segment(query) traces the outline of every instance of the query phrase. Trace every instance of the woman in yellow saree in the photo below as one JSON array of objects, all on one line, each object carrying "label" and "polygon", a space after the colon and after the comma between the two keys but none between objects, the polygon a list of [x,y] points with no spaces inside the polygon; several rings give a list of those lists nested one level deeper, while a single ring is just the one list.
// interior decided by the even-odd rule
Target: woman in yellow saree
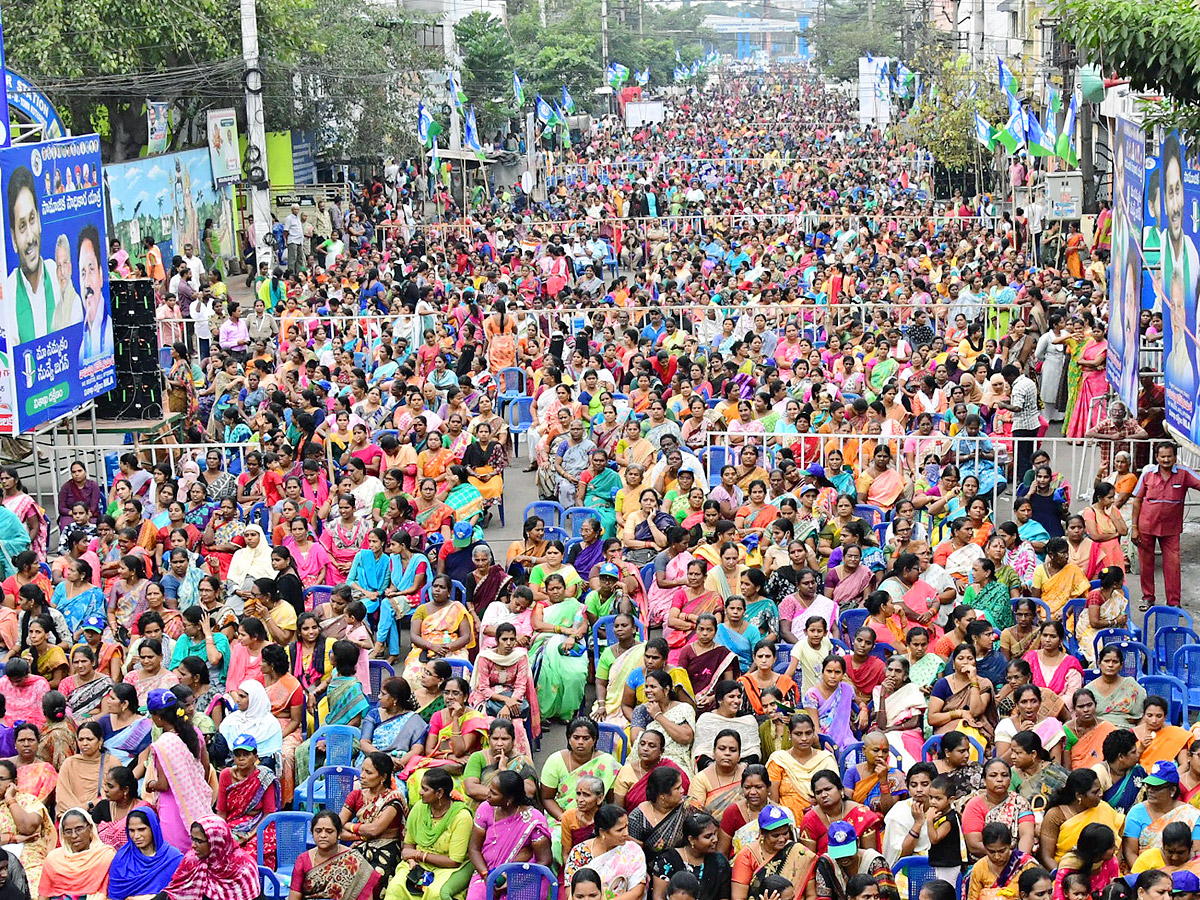
[{"label": "woman in yellow saree", "polygon": [[422,666],[432,658],[458,656],[475,645],[474,623],[466,607],[456,600],[451,600],[452,581],[448,575],[439,575],[434,578],[430,586],[429,600],[418,607],[411,620],[412,647],[404,665],[403,676],[415,690],[421,681]]},{"label": "woman in yellow saree", "polygon": [[1087,825],[1098,823],[1110,827],[1115,835],[1122,833],[1124,815],[1102,800],[1099,777],[1092,768],[1078,768],[1071,772],[1064,785],[1051,800],[1040,829],[1038,856],[1043,865],[1056,868],[1060,859],[1077,845],[1080,834]]},{"label": "woman in yellow saree", "polygon": [[612,627],[617,641],[608,645],[601,654],[596,670],[597,702],[594,716],[598,721],[627,728],[629,721],[622,707],[625,686],[635,670],[642,666],[646,645],[639,640],[639,633],[631,616],[622,613],[617,615]]},{"label": "woman in yellow saree", "polygon": [[1069,599],[1086,597],[1090,589],[1088,580],[1080,569],[1069,561],[1069,545],[1065,537],[1056,537],[1046,541],[1046,561],[1035,569],[1032,586],[1032,595],[1041,599],[1049,606],[1053,617],[1058,618]]},{"label": "woman in yellow saree", "polygon": [[1142,750],[1139,762],[1148,771],[1153,764],[1160,761],[1169,761],[1183,767],[1187,762],[1187,749],[1192,739],[1192,733],[1188,730],[1178,726],[1167,724],[1166,720],[1168,713],[1167,703],[1162,697],[1152,696],[1145,700],[1142,721],[1131,729],[1138,738]]},{"label": "woman in yellow saree", "polygon": [[410,757],[401,774],[401,779],[407,786],[410,806],[419,800],[419,789],[425,772],[434,768],[442,768],[454,778],[454,790],[461,793],[463,773],[467,762],[474,753],[486,746],[489,718],[465,705],[472,689],[465,678],[453,677],[447,681],[443,694],[446,706],[432,715],[423,753]]},{"label": "woman in yellow saree", "polygon": [[21,848],[20,860],[31,885],[36,885],[40,878],[42,865],[48,852],[56,846],[58,836],[52,819],[44,804],[31,794],[20,791],[16,788],[17,767],[10,759],[1,759],[0,764],[0,796],[6,801],[0,804],[0,842],[7,844],[18,844]]}]

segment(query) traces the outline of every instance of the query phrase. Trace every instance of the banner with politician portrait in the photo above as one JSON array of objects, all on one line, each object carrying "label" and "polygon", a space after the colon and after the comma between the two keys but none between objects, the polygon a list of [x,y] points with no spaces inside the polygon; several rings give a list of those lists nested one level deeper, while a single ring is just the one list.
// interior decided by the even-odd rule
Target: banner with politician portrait
[{"label": "banner with politician portrait", "polygon": [[99,137],[92,135],[29,145],[17,145],[0,151],[0,195],[5,199],[2,300],[0,304],[0,365],[11,373],[7,379],[0,377],[0,431],[25,431],[70,412],[115,386],[113,335],[109,289]]},{"label": "banner with politician portrait", "polygon": [[1106,372],[1110,385],[1131,411],[1135,409],[1138,391],[1139,335],[1142,281],[1142,228],[1145,187],[1145,137],[1140,125],[1119,118],[1114,148],[1113,181],[1113,218],[1111,274],[1109,281],[1109,311]]},{"label": "banner with politician portrait", "polygon": [[1159,176],[1160,226],[1157,241],[1160,263],[1154,278],[1156,304],[1163,312],[1163,358],[1166,423],[1192,442],[1200,441],[1200,404],[1197,399],[1199,379],[1197,371],[1197,280],[1200,276],[1200,255],[1197,251],[1197,240],[1200,233],[1200,167],[1182,144],[1177,133],[1170,133],[1163,142],[1157,168]]}]

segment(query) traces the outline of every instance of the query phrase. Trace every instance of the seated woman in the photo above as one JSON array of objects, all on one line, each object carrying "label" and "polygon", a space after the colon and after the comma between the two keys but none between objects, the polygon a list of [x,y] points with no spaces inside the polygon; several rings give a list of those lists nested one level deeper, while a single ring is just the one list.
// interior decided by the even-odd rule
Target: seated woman
[{"label": "seated woman", "polygon": [[1065,537],[1054,537],[1047,541],[1045,561],[1035,569],[1031,591],[1033,596],[1041,599],[1049,606],[1052,616],[1060,616],[1068,600],[1075,598],[1085,598],[1090,588],[1085,575],[1078,567],[1069,561],[1069,546]]},{"label": "seated woman", "polygon": [[[898,654],[891,657],[886,665],[884,682],[873,692],[872,699],[875,710],[875,725],[886,737],[891,751],[906,770],[921,759],[924,739],[924,718],[928,703],[922,688],[910,679],[912,666],[908,657]],[[928,642],[927,632],[923,628],[913,627],[907,634],[917,641],[917,650],[923,654]]]},{"label": "seated woman", "polygon": [[961,644],[952,651],[947,661],[947,674],[934,685],[929,701],[927,719],[935,734],[944,734],[952,730],[969,735],[985,747],[993,738],[996,719],[994,689],[990,681],[978,675],[975,667],[976,659],[974,651],[967,644]]},{"label": "seated woman", "polygon": [[413,804],[405,822],[405,832],[400,863],[395,869],[385,893],[385,900],[437,900],[463,894],[467,889],[473,870],[468,858],[474,819],[467,804],[453,798],[454,784],[452,775],[444,767],[424,771],[419,788],[419,800]]},{"label": "seated woman", "polygon": [[482,746],[489,718],[466,705],[472,688],[465,678],[453,677],[446,682],[443,692],[445,707],[432,715],[423,752],[411,757],[401,774],[401,780],[407,783],[410,804],[417,801],[421,781],[420,774],[435,767],[445,769],[455,780],[456,789],[461,783],[461,777],[472,754]]},{"label": "seated woman", "polygon": [[741,685],[737,681],[725,680],[717,683],[713,691],[715,705],[712,711],[703,713],[697,718],[692,750],[693,758],[698,769],[704,769],[713,762],[715,742],[718,735],[725,730],[733,730],[740,738],[740,757],[747,762],[761,762],[761,736],[758,720],[753,714],[743,708],[744,701]]},{"label": "seated woman", "polygon": [[886,590],[875,590],[868,595],[864,604],[868,614],[864,624],[875,633],[877,644],[887,645],[900,652],[906,651],[904,626],[896,603]]},{"label": "seated woman", "polygon": [[53,898],[69,897],[101,900],[107,896],[109,868],[116,852],[96,836],[94,823],[86,810],[75,807],[67,810],[60,819],[61,845],[48,853],[42,866],[38,886],[38,897]]},{"label": "seated woman", "polygon": [[567,748],[550,756],[543,765],[540,782],[542,800],[549,815],[556,820],[563,821],[566,812],[574,808],[576,800],[576,789],[585,775],[597,778],[604,784],[605,794],[612,787],[620,766],[610,754],[597,751],[596,746],[599,734],[598,727],[593,720],[580,717],[572,721],[567,728]]},{"label": "seated woman", "polygon": [[337,814],[330,810],[321,810],[313,816],[311,827],[314,847],[298,856],[292,871],[289,900],[325,900],[330,897],[339,900],[373,900],[379,886],[380,874],[355,848],[342,846],[340,842],[343,826]]},{"label": "seated woman", "polygon": [[891,751],[885,734],[876,730],[863,735],[863,761],[846,770],[845,777],[845,786],[853,800],[882,815],[886,815],[895,803],[906,795],[907,787],[903,773],[892,764]]},{"label": "seated woman", "polygon": [[757,823],[759,831],[756,838],[743,846],[733,860],[731,876],[731,897],[735,900],[747,900],[749,896],[764,897],[763,883],[771,876],[779,876],[793,886],[795,897],[805,900],[814,900],[818,896],[815,877],[818,858],[802,833],[797,835],[795,826],[786,810],[776,805],[768,805],[758,814]]},{"label": "seated woman", "polygon": [[13,738],[16,755],[11,759],[18,766],[17,789],[29,793],[45,803],[56,788],[59,773],[51,764],[43,762],[37,758],[40,742],[40,731],[37,726],[28,721],[17,724],[13,732]]},{"label": "seated woman", "polygon": [[1016,846],[1025,853],[1033,853],[1036,836],[1035,815],[1028,801],[1018,793],[1011,790],[1012,768],[1005,760],[996,758],[988,761],[983,768],[984,790],[967,800],[961,811],[962,831],[970,857],[984,856],[987,842],[981,835],[984,828],[991,823],[1003,824],[1016,838]]},{"label": "seated woman", "polygon": [[125,828],[127,840],[117,849],[109,868],[108,893],[109,900],[149,900],[165,888],[183,859],[183,853],[165,841],[158,818],[153,809],[145,807],[132,811],[126,819]]},{"label": "seated woman", "polygon": [[682,843],[682,827],[687,808],[683,774],[673,767],[660,767],[650,774],[647,784],[646,799],[629,812],[629,836],[640,843],[646,855],[648,865],[652,867],[661,854]]},{"label": "seated woman", "polygon": [[404,815],[406,806],[403,788],[396,788],[393,779],[394,769],[391,757],[379,751],[371,751],[363,760],[360,767],[359,786],[348,795],[340,814],[342,829],[341,840],[351,845],[381,876],[380,891],[387,889],[389,882],[389,873],[394,872],[401,859],[400,839],[403,832]]},{"label": "seated woman", "polygon": [[719,820],[727,808],[742,796],[741,776],[745,766],[741,759],[741,740],[739,734],[730,728],[717,733],[713,746],[713,762],[699,771],[686,789],[691,807]]},{"label": "seated woman", "polygon": [[703,616],[712,616],[718,623],[723,616],[723,602],[718,594],[705,588],[707,565],[703,560],[693,559],[686,563],[686,584],[676,589],[667,618],[664,634],[671,649],[668,659],[672,664],[677,663],[688,644],[694,640],[699,620]]},{"label": "seated woman", "polygon": [[1191,741],[1191,732],[1184,728],[1166,723],[1170,704],[1162,697],[1153,695],[1146,698],[1141,722],[1132,729],[1138,738],[1142,748],[1140,764],[1149,772],[1156,762],[1171,762],[1181,766],[1187,764],[1187,748]]},{"label": "seated woman", "polygon": [[[517,632],[513,624],[503,623],[496,627],[497,647],[480,651],[472,675],[473,689],[468,699],[470,705],[491,717],[502,716],[511,720],[517,725],[521,737],[518,744],[527,745],[526,720],[535,739],[542,734],[537,692],[529,664],[527,650],[517,646]],[[532,748],[524,745],[523,752],[529,752]]]},{"label": "seated woman", "polygon": [[1100,826],[1108,829],[1107,848],[1114,855],[1117,848],[1116,833],[1122,828],[1123,816],[1102,799],[1098,789],[1099,777],[1092,768],[1077,768],[1070,773],[1061,789],[1050,799],[1040,827],[1038,856],[1044,866],[1056,867],[1065,863],[1065,855],[1082,842],[1087,845],[1084,835],[1089,827]]},{"label": "seated woman", "polygon": [[726,618],[718,625],[717,642],[735,654],[740,668],[745,671],[750,671],[753,667],[753,648],[762,638],[756,627],[746,620],[746,599],[739,594],[733,594],[726,599],[724,613]]},{"label": "seated woman", "polygon": [[431,581],[428,600],[420,605],[413,614],[410,626],[412,647],[404,665],[403,676],[414,687],[419,679],[421,666],[431,658],[458,655],[474,645],[473,622],[467,608],[452,596],[452,579],[446,575],[438,575]]},{"label": "seated woman", "polygon": [[119,764],[115,757],[105,752],[103,744],[103,730],[97,722],[87,722],[80,726],[76,736],[78,752],[66,758],[59,766],[56,790],[56,805],[66,809],[77,806],[87,809],[101,799],[101,789],[104,773]]},{"label": "seated woman", "polygon": [[[653,771],[662,766],[678,769],[683,772],[676,762],[664,756],[666,736],[660,731],[643,731],[635,743],[636,753],[630,755],[618,772],[612,786],[613,799],[616,804],[630,811],[645,800],[648,780]],[[690,789],[690,778],[684,773],[685,788]]]},{"label": "seated woman", "polygon": [[557,573],[548,577],[543,584],[547,601],[534,606],[531,622],[535,636],[529,654],[530,665],[538,670],[536,690],[540,714],[546,718],[570,719],[580,707],[585,694],[588,663],[586,651],[588,616],[584,604],[577,599],[566,595],[566,581]]},{"label": "seated woman", "polygon": [[630,838],[628,816],[623,808],[611,804],[603,804],[595,814],[596,836],[573,847],[564,864],[564,879],[574,886],[576,874],[583,870],[589,870],[597,875],[601,884],[601,896],[606,900],[640,900],[644,897],[647,878],[646,854],[638,843]]},{"label": "seated woman", "polygon": [[1016,601],[1013,605],[1013,612],[1015,624],[1001,632],[1000,647],[1002,654],[1011,661],[1021,659],[1040,641],[1040,630],[1039,625],[1040,609],[1031,598],[1025,597]]},{"label": "seated woman", "polygon": [[255,858],[239,848],[224,820],[215,815],[205,815],[196,820],[190,827],[191,845],[168,885],[161,893],[174,900],[196,897],[231,900],[256,896],[261,889]]},{"label": "seated woman", "polygon": [[533,862],[547,867],[552,864],[550,832],[545,816],[531,806],[522,777],[516,772],[506,770],[498,773],[488,790],[488,797],[476,811],[468,852],[474,871],[467,894],[468,900],[481,900],[487,895],[486,884],[489,871],[508,863]]},{"label": "seated woman", "polygon": [[378,707],[370,710],[364,718],[359,746],[360,752],[364,755],[374,752],[382,752],[390,756],[401,769],[415,748],[423,748],[428,725],[416,711],[412,690],[404,679],[393,676],[382,683],[380,690]]},{"label": "seated woman", "polygon": [[1061,765],[1064,759],[1066,741],[1063,724],[1058,718],[1045,716],[1042,690],[1033,684],[1024,684],[1015,688],[1012,694],[1012,713],[1000,721],[995,730],[996,754],[1001,759],[1011,761],[1012,738],[1021,731],[1033,731],[1037,733],[1051,760]]},{"label": "seated woman", "polygon": [[813,803],[813,779],[817,773],[828,770],[837,771],[836,759],[830,751],[819,747],[813,719],[807,713],[793,713],[788,720],[791,743],[791,748],[776,750],[766,764],[771,802],[782,805],[790,811],[795,821],[801,821]]},{"label": "seated woman", "polygon": [[674,761],[687,773],[693,773],[692,746],[695,735],[695,708],[689,703],[673,698],[674,683],[668,674],[660,670],[647,673],[645,677],[645,690],[646,700],[635,708],[631,721],[631,736],[635,741],[642,730],[654,730],[663,733],[666,740],[664,755]]},{"label": "seated woman", "polygon": [[826,853],[829,845],[829,825],[842,819],[854,827],[860,846],[878,848],[883,819],[864,805],[846,798],[843,782],[834,770],[821,770],[814,775],[811,781],[814,803],[805,813],[802,819],[800,839],[806,846],[820,854]]},{"label": "seated woman", "polygon": [[856,695],[851,684],[846,682],[847,665],[844,656],[829,655],[822,664],[820,677],[815,687],[803,698],[803,706],[810,719],[819,724],[820,732],[827,735],[839,749],[855,741],[851,726],[852,706]]},{"label": "seated woman", "polygon": [[1045,809],[1049,801],[1065,783],[1069,772],[1059,764],[1050,762],[1037,734],[1031,731],[1016,733],[1011,741],[1010,756],[1013,768],[1010,789],[1019,793],[1035,812],[1035,821],[1039,831]]},{"label": "seated woman", "polygon": [[[258,826],[262,819],[280,809],[282,800],[280,782],[274,771],[260,762],[258,742],[253,735],[243,733],[236,736],[229,742],[233,765],[222,769],[219,776],[215,812],[226,821],[237,843],[249,852],[255,852]],[[264,859],[274,860],[275,846],[275,832],[268,828],[264,833],[264,844],[262,848]]]},{"label": "seated woman", "polygon": [[694,695],[687,672],[679,666],[670,666],[667,661],[669,650],[666,640],[660,637],[652,637],[644,645],[642,664],[631,671],[627,680],[622,698],[622,709],[628,718],[632,718],[634,708],[645,701],[645,678],[651,671],[665,671],[670,677],[674,685],[672,696],[676,699],[694,703]]},{"label": "seated woman", "polygon": [[957,808],[961,808],[967,796],[983,789],[982,765],[978,761],[972,759],[973,748],[966,733],[956,730],[944,733],[935,764],[939,775],[945,775],[950,781],[952,803],[957,801]]},{"label": "seated woman", "polygon": [[537,795],[537,774],[530,755],[520,753],[516,747],[517,729],[511,720],[503,718],[494,718],[489,725],[487,746],[473,754],[468,761],[463,776],[463,793],[476,803],[486,800],[490,786],[499,772],[506,771],[515,772],[523,778],[528,795],[532,798]]},{"label": "seated woman", "polygon": [[1098,572],[1099,586],[1090,590],[1087,597],[1084,615],[1076,617],[1076,634],[1080,650],[1089,662],[1094,652],[1095,636],[1098,630],[1112,628],[1125,628],[1128,623],[1128,611],[1129,601],[1125,593],[1125,572],[1121,566],[1108,566]]},{"label": "seated woman", "polygon": [[651,868],[652,880],[652,892],[655,900],[665,900],[668,896],[679,897],[678,888],[682,879],[691,879],[692,891],[689,895],[696,900],[721,900],[730,892],[731,870],[728,857],[718,848],[719,831],[717,822],[710,815],[694,812],[686,816],[683,825],[684,844],[677,849],[671,848],[658,856]]},{"label": "seated woman", "polygon": [[1125,867],[1131,867],[1142,853],[1162,847],[1164,829],[1173,823],[1182,823],[1194,833],[1200,833],[1200,809],[1180,799],[1179,773],[1174,764],[1163,761],[1153,766],[1143,780],[1144,800],[1131,808],[1125,818],[1122,842],[1122,857]]},{"label": "seated woman", "polygon": [[743,688],[751,710],[757,715],[763,715],[762,691],[767,688],[774,688],[780,692],[788,706],[799,707],[801,700],[799,688],[789,675],[774,672],[777,655],[774,643],[768,640],[762,640],[755,645],[753,651],[754,669],[737,679]]},{"label": "seated woman", "polygon": [[601,653],[596,670],[596,684],[597,702],[593,715],[600,721],[625,727],[629,725],[623,711],[622,704],[626,682],[633,670],[641,665],[646,645],[641,642],[634,616],[628,613],[617,613],[612,623],[613,635],[616,640],[608,644]]},{"label": "seated woman", "polygon": [[[1113,828],[1106,824],[1093,823],[1084,827],[1079,833],[1076,843],[1061,855],[1055,877],[1054,900],[1063,900],[1067,896],[1064,890],[1064,881],[1080,875],[1084,879],[1079,888],[1089,894],[1098,895],[1109,883],[1120,877],[1120,868],[1116,855],[1116,836]],[[1146,873],[1148,881],[1152,880],[1155,873]],[[1169,878],[1163,872],[1162,878]]]},{"label": "seated woman", "polygon": [[1082,667],[1076,658],[1067,653],[1064,645],[1066,634],[1065,628],[1061,621],[1053,620],[1041,625],[1039,639],[1023,659],[1030,664],[1034,684],[1041,688],[1046,689],[1062,697],[1072,696],[1082,685]]},{"label": "seated woman", "polygon": [[1143,718],[1146,691],[1134,677],[1120,674],[1124,664],[1124,655],[1119,647],[1111,646],[1101,649],[1096,662],[1101,676],[1090,681],[1088,687],[1095,698],[1097,707],[1097,717],[1119,728],[1131,728]]},{"label": "seated woman", "polygon": [[[483,609],[480,619],[480,644],[481,650],[496,647],[496,627],[507,622],[516,628],[518,646],[528,649],[534,640],[534,615],[538,610],[534,603],[532,591],[526,586],[519,586],[508,591],[504,597],[492,601]],[[471,606],[471,587],[468,581],[468,606]]]},{"label": "seated woman", "polygon": [[43,694],[41,701],[42,712],[46,721],[41,731],[37,756],[39,760],[52,766],[56,769],[61,769],[62,763],[77,751],[76,725],[67,718],[67,704],[64,695],[55,689]]},{"label": "seated woman", "polygon": [[983,825],[979,836],[985,853],[973,866],[968,877],[967,900],[981,900],[986,896],[1003,896],[1006,888],[1009,893],[1025,871],[1043,872],[1032,855],[1014,846],[1012,832],[1006,824],[996,821]]},{"label": "seated woman", "polygon": [[[244,735],[255,738],[255,753],[263,759],[271,759],[273,763],[270,772],[278,768],[277,760],[283,746],[282,729],[278,719],[272,714],[271,704],[263,685],[248,678],[226,695],[234,708],[223,717],[219,730],[231,749],[235,740]],[[252,770],[246,769],[244,774],[249,774]]]},{"label": "seated woman", "polygon": [[52,817],[42,802],[32,795],[17,788],[17,767],[10,759],[0,759],[0,795],[6,799],[0,806],[0,841],[6,844],[18,844],[22,846],[21,863],[31,884],[37,884],[40,879],[43,862],[48,852],[56,846],[58,838]]}]

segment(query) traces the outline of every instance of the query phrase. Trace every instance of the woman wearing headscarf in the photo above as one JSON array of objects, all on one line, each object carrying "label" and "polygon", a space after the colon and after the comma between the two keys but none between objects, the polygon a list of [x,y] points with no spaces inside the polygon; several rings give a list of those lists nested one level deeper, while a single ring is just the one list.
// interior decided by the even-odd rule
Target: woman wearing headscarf
[{"label": "woman wearing headscarf", "polygon": [[277,717],[272,714],[272,706],[264,685],[254,679],[246,679],[231,694],[238,708],[224,717],[220,726],[220,732],[230,747],[239,736],[248,735],[254,738],[259,756],[265,758],[280,754],[282,750],[282,727]]},{"label": "woman wearing headscarf", "polygon": [[199,817],[191,826],[191,846],[164,891],[169,900],[256,900],[261,892],[256,860],[237,845],[227,824],[218,816],[210,814]]},{"label": "woman wearing headscarf", "polygon": [[168,843],[163,836],[157,815],[151,808],[143,807],[130,812],[126,820],[127,841],[116,853],[109,867],[108,897],[112,900],[139,900],[154,896],[166,888],[184,857],[182,852]]},{"label": "woman wearing headscarf", "polygon": [[229,590],[236,593],[244,594],[244,598],[250,595],[249,582],[260,578],[274,579],[277,573],[271,564],[271,548],[267,541],[264,533],[258,524],[246,525],[243,535],[246,542],[246,546],[234,552],[229,565],[226,581]]},{"label": "woman wearing headscarf", "polygon": [[109,875],[109,866],[116,852],[98,838],[92,818],[87,811],[75,806],[64,814],[60,822],[61,845],[48,853],[41,870],[38,891],[39,897],[52,898],[70,897],[76,900],[106,900]]}]

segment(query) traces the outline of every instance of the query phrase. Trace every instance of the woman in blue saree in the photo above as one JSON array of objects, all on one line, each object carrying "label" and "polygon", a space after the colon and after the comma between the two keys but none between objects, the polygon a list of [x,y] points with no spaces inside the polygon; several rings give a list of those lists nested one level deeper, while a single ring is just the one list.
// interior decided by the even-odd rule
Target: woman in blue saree
[{"label": "woman in blue saree", "polygon": [[602,449],[596,449],[591,452],[589,468],[581,474],[576,497],[577,504],[594,509],[597,514],[603,528],[603,538],[616,537],[616,517],[614,501],[615,495],[622,486],[621,478],[616,472],[608,467],[608,453]]},{"label": "woman in blue saree", "polygon": [[994,487],[1003,488],[1007,482],[1005,475],[996,465],[996,454],[994,446],[988,437],[981,432],[982,422],[979,416],[971,414],[964,421],[964,431],[952,441],[950,453],[959,468],[960,474],[964,479],[969,475],[975,476],[979,483],[979,493],[987,495],[992,492]]},{"label": "woman in blue saree", "polygon": [[390,566],[390,586],[385,593],[385,599],[380,608],[379,626],[376,632],[376,649],[386,646],[389,658],[399,658],[399,621],[416,607],[422,589],[432,576],[431,564],[427,557],[412,550],[412,536],[406,532],[397,532],[388,543]]},{"label": "woman in blue saree", "polygon": [[106,616],[106,599],[104,593],[97,587],[92,584],[92,567],[86,560],[76,559],[66,566],[63,580],[56,586],[51,600],[52,606],[61,612],[72,635],[77,635],[85,618],[91,615]]},{"label": "woman in blue saree", "polygon": [[1052,536],[1042,524],[1034,517],[1034,509],[1032,501],[1027,497],[1022,497],[1014,503],[1014,521],[1018,528],[1018,534],[1021,540],[1030,543],[1040,560],[1044,558],[1045,546]]},{"label": "woman in blue saree", "polygon": [[367,534],[367,546],[356,553],[352,561],[346,582],[354,592],[354,598],[363,601],[369,614],[375,613],[379,608],[385,592],[391,586],[392,558],[384,552],[387,541],[386,534],[383,529],[375,528]]},{"label": "woman in blue saree", "polygon": [[718,625],[716,641],[737,655],[741,671],[748,672],[753,669],[753,648],[762,638],[757,628],[746,620],[746,600],[738,594],[726,599],[724,611],[725,620]]},{"label": "woman in blue saree", "polygon": [[153,896],[166,888],[183,859],[183,853],[165,840],[156,811],[147,807],[138,807],[126,817],[126,833],[128,840],[117,851],[110,864],[107,894],[110,900],[127,900],[132,897]]}]

